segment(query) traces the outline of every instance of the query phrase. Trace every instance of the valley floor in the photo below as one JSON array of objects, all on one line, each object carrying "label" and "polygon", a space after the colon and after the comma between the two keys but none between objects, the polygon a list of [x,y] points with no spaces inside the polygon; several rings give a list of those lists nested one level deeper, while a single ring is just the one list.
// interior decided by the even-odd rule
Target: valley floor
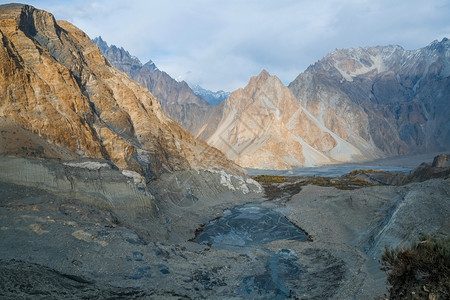
[{"label": "valley floor", "polygon": [[[450,231],[450,181],[448,177],[400,186],[372,186],[351,190],[346,190],[309,184],[291,192],[289,200],[282,194],[270,200],[255,195],[238,198],[238,194],[229,194],[221,200],[211,199],[218,208],[204,209],[202,200],[193,206],[176,207],[159,202],[159,213],[139,225],[120,218],[112,211],[67,195],[63,195],[36,187],[15,184],[3,179],[0,184],[0,299],[31,298],[35,299],[80,298],[167,299],[312,299],[369,299],[386,293],[386,275],[380,269],[379,259],[386,246],[394,247],[415,241],[421,232],[446,237]],[[251,206],[244,221],[240,222],[238,217],[230,230],[243,233],[239,241],[222,229],[222,235],[214,235],[204,243],[193,241],[200,223],[209,224],[206,220],[217,220],[223,214],[228,215],[232,207],[241,207],[246,203]],[[252,223],[252,210],[266,213],[253,219],[267,224],[277,218],[285,225],[285,217],[295,226],[307,232],[309,240],[291,239],[281,236],[267,239],[262,232],[262,243],[252,243],[255,239],[247,229],[260,225]],[[165,226],[167,239],[153,233],[159,231],[157,227]],[[200,220],[197,214],[198,209],[205,215]],[[284,182],[277,184],[282,192]],[[227,241],[224,236],[234,239]]]}]

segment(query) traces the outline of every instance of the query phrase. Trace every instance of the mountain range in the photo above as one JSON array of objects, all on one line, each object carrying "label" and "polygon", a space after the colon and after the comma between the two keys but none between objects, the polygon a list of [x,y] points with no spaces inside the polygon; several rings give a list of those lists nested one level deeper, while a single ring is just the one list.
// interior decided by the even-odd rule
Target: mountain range
[{"label": "mountain range", "polygon": [[225,153],[227,157],[246,167],[265,169],[286,169],[297,167],[369,160],[389,156],[445,151],[450,148],[450,53],[450,43],[448,39],[434,42],[425,48],[412,51],[405,50],[399,46],[373,47],[337,50],[311,66],[285,88],[278,79],[263,71],[259,76],[252,78],[247,86],[234,92],[221,106],[221,122],[209,126],[216,129],[203,139]]},{"label": "mountain range", "polygon": [[383,155],[392,156],[402,154],[420,153],[449,150],[450,144],[450,125],[449,121],[450,108],[450,41],[446,37],[441,41],[435,41],[428,46],[417,50],[405,50],[399,46],[371,47],[337,50],[331,53],[301,74],[288,86],[302,105],[326,127],[356,146],[360,138],[374,149],[380,150]]},{"label": "mountain range", "polygon": [[[419,50],[405,50],[399,46],[383,46],[336,50],[311,66],[285,88],[278,78],[264,71],[250,80],[248,86],[232,93],[229,97],[214,105],[209,105],[204,102],[194,101],[187,103],[174,96],[162,95],[158,98],[167,114],[196,136],[225,153],[228,158],[244,167],[263,169],[279,169],[371,160],[388,156],[443,151],[450,148],[450,126],[448,120],[450,114],[449,63],[449,39],[444,39]],[[133,57],[122,49],[120,57],[109,54],[117,51],[114,45],[102,51],[112,63],[151,90],[147,83],[151,75],[140,72],[138,77],[130,66]],[[167,91],[175,91],[177,86],[186,84],[170,79],[171,85],[165,85]]]}]

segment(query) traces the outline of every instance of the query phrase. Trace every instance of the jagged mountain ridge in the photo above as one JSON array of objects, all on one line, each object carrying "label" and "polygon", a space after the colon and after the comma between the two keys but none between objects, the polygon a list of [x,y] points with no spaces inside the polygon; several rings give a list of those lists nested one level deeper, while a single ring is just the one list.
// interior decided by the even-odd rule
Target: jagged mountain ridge
[{"label": "jagged mountain ridge", "polygon": [[[55,157],[64,159],[76,157],[103,158],[112,162],[119,168],[134,170],[149,179],[168,171],[210,168],[224,168],[241,174],[242,169],[227,160],[220,152],[201,141],[195,140],[193,136],[169,118],[164,115],[158,102],[150,92],[111,66],[85,33],[66,21],[56,21],[51,14],[27,5],[12,4],[1,6],[0,31],[2,42],[0,49],[0,94],[0,124],[2,128],[2,137],[15,135],[18,127],[30,136],[26,138],[37,157]],[[1,145],[3,155],[23,155],[23,145],[17,144],[12,139],[7,141],[8,147]]]},{"label": "jagged mountain ridge", "polygon": [[231,94],[231,92],[226,92],[222,90],[221,90],[214,92],[210,90],[205,89],[198,85],[194,85],[190,87],[194,93],[199,96],[206,100],[208,103],[212,105],[217,104],[229,97]]},{"label": "jagged mountain ridge", "polygon": [[186,82],[182,81],[180,82],[174,79],[165,72],[158,69],[154,63],[150,61],[142,65],[140,61],[123,48],[119,48],[113,45],[109,46],[100,36],[92,40],[97,45],[104,55],[115,67],[124,72],[131,78],[145,87],[157,98],[160,103],[164,113],[166,114],[185,128],[194,133],[200,130],[204,120],[210,120],[210,116],[213,115],[214,109],[210,107],[207,101],[193,92]]},{"label": "jagged mountain ridge", "polygon": [[[227,154],[228,158],[246,167],[280,169],[302,166],[309,166],[348,161],[360,160],[366,157],[377,157],[367,150],[372,147],[363,144],[367,148],[355,147],[338,137],[332,138],[328,130],[323,131],[315,125],[317,120],[311,121],[307,111],[297,114],[296,117],[306,119],[301,126],[298,121],[291,121],[288,127],[282,122],[289,122],[285,120],[276,125],[266,120],[267,116],[263,116],[259,110],[260,108],[253,107],[251,115],[260,115],[259,124],[271,124],[271,127],[264,126],[266,133],[259,132],[255,135],[253,130],[246,130],[245,122],[252,122],[244,119],[238,112],[245,112],[248,108],[244,103],[242,107],[238,105],[231,109],[232,101],[246,102],[245,101],[228,99],[215,105],[207,105],[197,102],[187,103],[177,100],[177,94],[171,94],[173,85],[181,84],[173,79],[163,81],[160,77],[169,75],[158,70],[151,61],[148,67],[144,66],[124,49],[110,46],[99,37],[93,40],[110,62],[147,88],[153,93],[164,90],[159,99],[165,112],[185,128],[192,132],[196,137],[206,141],[210,144]],[[270,93],[270,88],[282,89],[282,83],[265,72],[260,73],[265,79],[260,87],[248,87],[248,89],[263,88]],[[249,135],[237,138],[229,135],[233,130],[241,130],[240,134]],[[233,125],[224,123],[231,113],[236,121]],[[280,130],[284,132],[284,136],[291,141],[280,140]],[[241,93],[233,98],[252,97]],[[296,98],[289,94],[288,101],[292,102]],[[323,146],[332,139],[333,146]],[[305,131],[312,129],[312,133],[309,137]],[[291,94],[285,86],[283,93]],[[264,86],[266,82],[271,82],[268,87]],[[295,110],[302,110],[297,104]],[[328,136],[321,141],[322,136]],[[275,127],[280,125],[283,129]],[[267,77],[274,79],[269,81]],[[235,126],[241,129],[231,128]],[[249,143],[255,144],[249,147]]]},{"label": "jagged mountain ridge", "polygon": [[[337,50],[331,53],[299,75],[289,86],[290,89],[310,119],[324,132],[329,132],[337,143],[334,147],[325,151],[302,140],[302,146],[297,149],[297,155],[284,155],[284,159],[274,159],[276,152],[283,153],[289,143],[278,143],[269,150],[260,143],[247,141],[244,152],[242,141],[249,137],[233,138],[222,128],[224,120],[235,119],[233,126],[239,123],[255,121],[242,119],[246,113],[239,97],[247,97],[248,101],[256,101],[249,95],[234,96],[233,101],[239,101],[243,107],[233,109],[224,101],[214,106],[198,106],[194,104],[178,104],[170,106],[171,116],[197,137],[207,141],[225,153],[228,157],[246,167],[267,168],[285,168],[343,162],[367,160],[394,155],[441,151],[449,149],[450,132],[447,120],[450,113],[448,97],[450,93],[448,86],[449,68],[448,40],[444,39],[440,42],[436,41],[427,47],[412,51],[405,50],[399,46],[371,47]],[[265,127],[267,131],[266,137],[280,134],[279,129]],[[290,128],[292,137],[306,136],[305,132],[294,132]],[[262,147],[256,156],[248,155],[258,147]],[[258,155],[266,157],[256,163]],[[249,143],[255,143],[250,148]],[[281,126],[268,122],[274,126]]]},{"label": "jagged mountain ridge", "polygon": [[445,38],[441,41],[436,41],[425,48],[409,51],[397,46],[376,47],[336,50],[310,67],[289,84],[289,88],[304,107],[326,127],[351,143],[355,143],[351,136],[356,135],[380,149],[384,156],[441,151],[450,149],[450,124],[447,119],[450,114],[450,42]]},{"label": "jagged mountain ridge", "polygon": [[[100,36],[93,39],[93,43],[97,45],[104,56],[110,61],[112,65],[116,66],[116,68],[128,74],[134,74],[140,70],[144,66],[137,57],[133,56],[127,51],[122,47],[119,48],[114,45],[109,46]],[[148,63],[150,67],[153,63],[153,68],[157,69],[153,62],[149,61]]]}]

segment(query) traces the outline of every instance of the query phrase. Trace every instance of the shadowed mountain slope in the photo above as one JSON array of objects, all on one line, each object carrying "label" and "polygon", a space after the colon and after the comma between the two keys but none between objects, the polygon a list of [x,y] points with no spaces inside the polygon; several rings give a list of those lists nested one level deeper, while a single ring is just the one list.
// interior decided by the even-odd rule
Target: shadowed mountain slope
[{"label": "shadowed mountain slope", "polygon": [[100,36],[92,40],[99,48],[105,57],[118,69],[126,73],[129,77],[148,89],[160,102],[163,112],[184,127],[194,134],[200,131],[205,122],[212,122],[215,108],[211,106],[201,97],[196,95],[191,89],[185,81],[180,82],[174,79],[164,71],[159,70],[152,61],[143,64],[136,58],[123,48],[119,48],[114,45],[109,46]]}]

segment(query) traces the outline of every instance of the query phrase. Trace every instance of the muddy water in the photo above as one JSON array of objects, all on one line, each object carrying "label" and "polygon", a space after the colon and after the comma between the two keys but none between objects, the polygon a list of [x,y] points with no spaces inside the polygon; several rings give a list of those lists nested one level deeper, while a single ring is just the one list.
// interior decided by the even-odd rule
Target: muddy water
[{"label": "muddy water", "polygon": [[292,240],[305,241],[308,237],[306,233],[292,223],[283,215],[271,209],[262,207],[255,204],[248,204],[250,205],[239,206],[225,211],[223,216],[206,224],[194,240],[199,243],[208,244],[218,248],[241,247],[260,247],[265,244],[277,240]]},{"label": "muddy water", "polygon": [[226,249],[239,252],[259,249],[267,254],[264,273],[243,278],[236,292],[245,298],[281,299],[289,297],[291,293],[284,282],[291,280],[298,280],[301,270],[296,254],[291,249],[283,249],[276,253],[265,248],[265,244],[278,240],[296,240],[300,242],[306,241],[308,237],[306,233],[292,223],[280,213],[257,204],[241,205],[225,211],[223,216],[206,224],[194,240],[199,243],[211,245],[211,247]]},{"label": "muddy water", "polygon": [[295,253],[289,249],[283,249],[277,253],[266,250],[270,255],[266,265],[266,272],[259,275],[244,277],[236,291],[238,293],[245,298],[250,299],[284,299],[292,296],[292,293],[287,286],[287,281],[298,281],[301,273],[301,268],[297,261],[297,257]]}]

